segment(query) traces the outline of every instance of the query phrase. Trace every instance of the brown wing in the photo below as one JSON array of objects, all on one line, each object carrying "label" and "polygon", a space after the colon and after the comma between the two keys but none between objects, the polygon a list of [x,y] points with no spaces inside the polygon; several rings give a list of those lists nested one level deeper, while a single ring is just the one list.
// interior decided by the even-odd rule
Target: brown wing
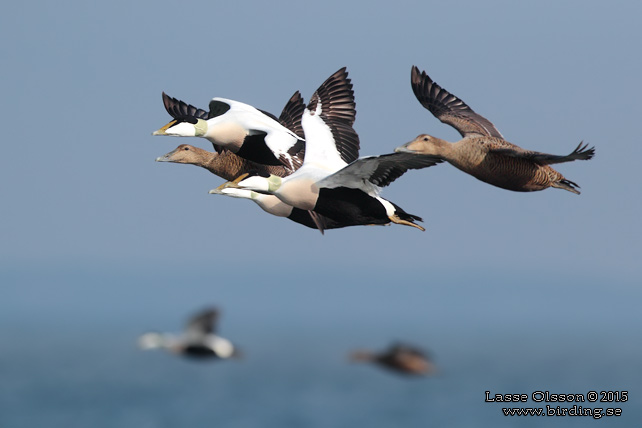
[{"label": "brown wing", "polygon": [[504,139],[501,134],[490,121],[475,112],[467,105],[463,101],[447,91],[434,82],[424,71],[420,72],[416,66],[413,66],[411,73],[411,84],[413,91],[419,102],[435,116],[440,121],[453,127],[464,137],[472,135],[490,136]]},{"label": "brown wing", "polygon": [[504,144],[491,144],[489,147],[489,152],[494,154],[518,158],[534,162],[541,165],[546,165],[555,164],[579,160],[589,160],[595,155],[595,147],[587,148],[588,144],[581,142],[574,151],[567,155],[555,155],[534,151],[526,150],[510,143]]}]

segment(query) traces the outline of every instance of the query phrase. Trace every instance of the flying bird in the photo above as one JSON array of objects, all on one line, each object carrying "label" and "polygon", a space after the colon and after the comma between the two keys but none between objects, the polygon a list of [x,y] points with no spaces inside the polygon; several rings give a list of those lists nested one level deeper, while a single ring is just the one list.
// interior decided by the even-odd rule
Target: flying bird
[{"label": "flying bird", "polygon": [[353,159],[347,158],[343,153],[359,154],[359,138],[352,126],[353,121],[346,121],[343,117],[342,101],[354,97],[351,82],[344,72],[343,83],[327,81],[315,92],[303,114],[301,121],[306,139],[306,151],[303,164],[297,171],[285,177],[253,171],[225,184],[218,188],[239,188],[276,196],[288,205],[313,212],[346,225],[381,225],[395,223],[425,229],[414,222],[421,221],[420,217],[408,213],[395,204],[379,196],[380,190],[402,175],[409,169],[424,168],[442,162],[438,158],[397,153]]},{"label": "flying bird", "polygon": [[141,335],[138,340],[138,344],[144,350],[161,348],[176,354],[188,357],[226,359],[239,356],[240,352],[230,341],[216,334],[218,318],[220,314],[216,308],[209,308],[198,313],[190,319],[183,333],[178,335],[169,333],[149,332]]},{"label": "flying bird", "polygon": [[593,157],[595,149],[582,142],[569,155],[561,156],[526,150],[505,140],[502,135],[490,121],[475,112],[464,102],[435,83],[426,73],[413,66],[411,73],[411,85],[417,100],[440,121],[455,128],[463,138],[453,143],[425,134],[420,135],[412,141],[399,147],[394,151],[434,156],[444,160],[461,170],[484,182],[508,190],[523,192],[538,191],[551,187],[563,189],[579,195],[578,186],[549,165],[578,160],[587,160]]},{"label": "flying bird", "polygon": [[[242,158],[260,165],[267,165],[278,168],[269,172],[278,175],[286,175],[294,171],[301,165],[305,147],[300,121],[304,103],[298,91],[288,101],[279,118],[269,113],[244,103],[223,98],[213,98],[209,105],[209,113],[163,93],[163,104],[173,120],[152,134],[187,137],[202,137],[212,142],[217,153],[227,150]],[[277,170],[284,169],[283,173]]]},{"label": "flying bird", "polygon": [[[175,150],[155,159],[159,162],[170,162],[197,165],[227,180],[231,180],[248,172],[280,176],[287,176],[293,171],[283,165],[266,165],[253,162],[215,144],[216,152],[210,152],[188,144],[181,144]],[[214,189],[210,193],[251,200],[256,203],[265,211],[273,215],[287,218],[308,227],[319,229],[322,234],[324,230],[345,227],[349,225],[326,217],[290,206],[279,200],[276,196],[260,194],[242,189]],[[350,125],[354,123],[356,116],[354,97],[351,92],[348,97],[343,90],[344,80],[348,77],[345,67],[336,72],[326,80],[324,88],[330,93],[339,92],[334,98],[332,108],[338,118],[344,123]],[[179,124],[181,120],[193,121],[208,117],[208,112],[163,94],[165,108]],[[305,106],[298,90],[289,100],[280,117],[280,122],[302,136],[301,117]],[[343,135],[339,135],[338,145],[341,149],[341,157],[347,161],[351,161],[357,158],[359,149],[358,138],[353,131],[348,131]],[[296,162],[293,168],[298,169],[300,162]],[[303,160],[304,149],[299,154]],[[349,140],[344,144],[341,138]]]},{"label": "flying bird", "polygon": [[354,351],[350,356],[351,360],[357,362],[370,362],[398,373],[408,375],[417,375],[424,376],[434,372],[435,368],[427,353],[413,346],[399,343],[395,343],[384,351],[380,352],[362,351]]},{"label": "flying bird", "polygon": [[211,194],[218,194],[241,199],[247,199],[253,201],[265,212],[278,217],[283,217],[310,228],[317,229],[323,234],[325,230],[341,228],[349,226],[349,224],[342,223],[309,211],[293,207],[285,203],[274,195],[264,194],[245,189],[226,187],[222,187],[208,191]]}]

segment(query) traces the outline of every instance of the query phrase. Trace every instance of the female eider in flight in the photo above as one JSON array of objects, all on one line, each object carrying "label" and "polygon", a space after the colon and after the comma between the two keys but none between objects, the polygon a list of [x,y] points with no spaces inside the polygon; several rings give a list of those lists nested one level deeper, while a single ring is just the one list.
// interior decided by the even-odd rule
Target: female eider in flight
[{"label": "female eider in flight", "polygon": [[[253,173],[241,176],[233,182],[225,183],[221,188],[242,188],[275,195],[287,204],[300,209],[312,211],[344,224],[355,225],[388,224],[392,222],[425,230],[414,222],[420,217],[409,214],[395,204],[380,197],[380,188],[389,184],[408,170],[422,168],[434,165],[441,161],[433,157],[397,153],[361,158],[349,163],[342,154],[350,145],[354,146],[354,152],[358,152],[358,137],[350,122],[345,122],[333,107],[336,102],[352,94],[352,85],[345,85],[343,92],[336,85],[329,88],[324,84],[315,92],[302,117],[302,124],[306,139],[306,152],[302,167],[292,174],[283,178],[270,174]],[[345,137],[353,134],[353,138]]]},{"label": "female eider in flight", "polygon": [[394,344],[384,351],[376,353],[368,351],[354,351],[350,356],[351,361],[364,362],[371,362],[398,373],[409,375],[427,375],[435,371],[434,365],[427,354],[423,351],[415,347],[403,344]]},{"label": "female eider in flight", "polygon": [[579,160],[587,160],[593,157],[595,150],[580,143],[574,151],[565,157],[527,150],[506,141],[492,123],[476,113],[461,100],[438,85],[424,72],[413,65],[411,75],[412,90],[420,103],[442,122],[455,128],[464,137],[460,141],[453,143],[425,134],[420,135],[414,140],[396,149],[396,151],[436,156],[480,180],[500,188],[522,192],[538,191],[551,187],[560,188],[579,195],[578,186],[548,165]]},{"label": "female eider in flight", "polygon": [[141,335],[138,341],[139,345],[142,349],[149,349],[162,348],[174,353],[188,357],[225,359],[239,356],[240,352],[230,341],[220,336],[216,335],[216,326],[219,315],[219,310],[212,308],[200,312],[190,319],[184,332],[179,336],[167,333],[149,332]]},{"label": "female eider in flight", "polygon": [[226,180],[232,180],[244,173],[254,170],[279,176],[288,176],[292,171],[282,165],[266,165],[257,163],[241,157],[234,153],[228,150],[223,150],[219,152],[212,152],[187,144],[181,144],[174,150],[162,156],[156,158],[156,162],[167,162],[183,164],[189,164],[201,167]]},{"label": "female eider in flight", "polygon": [[305,146],[300,126],[300,119],[303,106],[303,102],[298,91],[291,98],[278,119],[271,114],[240,102],[222,98],[213,98],[209,105],[209,113],[162,93],[165,109],[174,119],[152,134],[156,135],[203,137],[213,143],[217,152],[226,149],[245,159],[261,164],[282,167],[291,173],[301,165]]}]

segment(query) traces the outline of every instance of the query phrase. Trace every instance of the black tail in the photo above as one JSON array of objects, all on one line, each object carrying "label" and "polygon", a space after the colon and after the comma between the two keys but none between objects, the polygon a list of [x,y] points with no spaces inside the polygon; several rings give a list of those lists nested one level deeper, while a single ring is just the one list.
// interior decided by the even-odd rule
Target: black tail
[{"label": "black tail", "polygon": [[424,222],[423,221],[421,217],[411,214],[408,213],[402,209],[402,208],[395,204],[391,202],[391,204],[395,207],[396,213],[396,214],[400,219],[414,223],[416,221]]},{"label": "black tail", "polygon": [[569,180],[565,179],[564,179],[552,184],[552,187],[554,187],[566,190],[579,195],[580,191],[576,189],[580,188],[581,187],[577,184]]}]

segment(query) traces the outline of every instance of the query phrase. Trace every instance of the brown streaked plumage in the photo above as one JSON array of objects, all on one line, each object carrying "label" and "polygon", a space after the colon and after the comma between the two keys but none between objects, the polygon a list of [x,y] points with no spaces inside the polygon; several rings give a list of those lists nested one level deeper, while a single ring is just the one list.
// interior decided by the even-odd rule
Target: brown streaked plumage
[{"label": "brown streaked plumage", "polygon": [[210,152],[203,149],[186,144],[181,144],[175,150],[155,159],[158,162],[168,162],[197,165],[208,170],[212,173],[226,180],[233,180],[241,174],[254,170],[283,177],[290,175],[290,170],[282,165],[265,165],[254,162],[241,157],[228,150],[224,150],[219,153],[215,152]]},{"label": "brown streaked plumage", "polygon": [[453,143],[425,134],[420,135],[412,141],[396,149],[399,152],[410,152],[425,155],[436,156],[450,163],[457,168],[489,184],[512,191],[526,192],[543,190],[550,187],[560,188],[578,194],[577,185],[552,168],[551,164],[591,159],[596,151],[593,147],[587,149],[587,145],[582,143],[569,155],[561,156],[526,150],[505,140],[492,123],[475,112],[461,100],[438,85],[424,72],[413,66],[411,74],[411,83],[413,91],[420,103],[442,122],[454,127],[463,137],[460,141]]},{"label": "brown streaked plumage", "polygon": [[414,347],[404,344],[394,344],[386,350],[378,353],[367,351],[354,351],[350,356],[351,361],[364,362],[371,362],[399,373],[411,375],[427,375],[435,371],[435,367],[426,353]]}]

